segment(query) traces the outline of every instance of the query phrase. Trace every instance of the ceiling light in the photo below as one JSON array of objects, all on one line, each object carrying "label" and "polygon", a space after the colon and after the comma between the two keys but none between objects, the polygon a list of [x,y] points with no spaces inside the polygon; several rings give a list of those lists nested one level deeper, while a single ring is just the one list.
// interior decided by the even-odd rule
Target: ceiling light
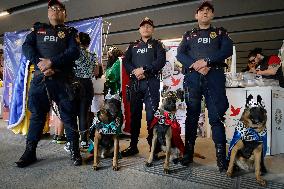
[{"label": "ceiling light", "polygon": [[0,17],[1,17],[11,14],[7,11],[4,11],[0,12]]}]

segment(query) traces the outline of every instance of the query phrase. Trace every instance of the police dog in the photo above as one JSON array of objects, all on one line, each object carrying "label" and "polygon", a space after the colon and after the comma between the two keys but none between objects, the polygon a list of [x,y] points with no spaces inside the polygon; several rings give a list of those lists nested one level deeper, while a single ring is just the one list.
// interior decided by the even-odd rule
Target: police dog
[{"label": "police dog", "polygon": [[[154,119],[149,129],[153,129],[153,134],[151,150],[149,158],[147,162],[146,161],[146,166],[149,167],[153,165],[152,163],[154,158],[154,152],[156,148],[158,141],[161,146],[163,150],[166,154],[166,156],[164,164],[164,173],[168,174],[169,172],[169,164],[171,152],[175,152],[175,154],[171,154],[175,156],[175,163],[179,155],[179,151],[176,146],[172,149],[172,145],[173,129],[172,124],[178,124],[176,120],[175,115],[177,109],[176,104],[177,99],[182,97],[178,97],[179,93],[180,92],[176,93],[171,91],[161,95],[163,96],[162,107],[155,114]],[[182,148],[183,149],[184,149],[184,145],[181,139],[180,140]],[[179,125],[175,125],[179,127],[178,129],[180,129]]]},{"label": "police dog", "polygon": [[265,153],[263,150],[266,143],[266,129],[267,113],[263,104],[261,96],[257,95],[257,102],[254,100],[252,95],[249,95],[247,99],[245,109],[242,115],[240,120],[237,125],[235,133],[229,149],[229,157],[230,159],[227,174],[230,177],[232,177],[233,171],[235,166],[240,168],[244,170],[251,170],[254,166],[256,179],[258,183],[262,186],[266,186],[266,182],[261,176],[261,171],[266,171],[263,158]]},{"label": "police dog", "polygon": [[112,167],[115,172],[119,169],[118,164],[119,142],[118,134],[119,132],[122,119],[121,114],[121,102],[114,98],[110,98],[112,99],[106,99],[104,104],[103,106],[95,117],[93,123],[93,127],[95,128],[94,139],[94,158],[93,169],[96,170],[98,169],[98,163],[99,149],[100,147],[100,153],[102,158],[106,155],[105,152],[108,151],[108,155],[112,154],[111,152],[113,148],[113,162]]}]

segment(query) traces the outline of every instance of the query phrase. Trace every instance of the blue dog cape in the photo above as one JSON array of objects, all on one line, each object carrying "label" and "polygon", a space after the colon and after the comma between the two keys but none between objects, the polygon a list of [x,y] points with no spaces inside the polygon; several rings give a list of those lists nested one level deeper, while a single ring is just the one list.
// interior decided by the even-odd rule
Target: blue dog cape
[{"label": "blue dog cape", "polygon": [[238,121],[236,125],[234,134],[232,140],[231,140],[227,158],[229,161],[231,153],[231,152],[233,148],[239,140],[250,141],[255,141],[262,142],[263,144],[263,150],[262,155],[265,156],[267,149],[267,132],[266,127],[261,133],[257,133],[253,128],[246,128],[243,123],[244,122]]}]

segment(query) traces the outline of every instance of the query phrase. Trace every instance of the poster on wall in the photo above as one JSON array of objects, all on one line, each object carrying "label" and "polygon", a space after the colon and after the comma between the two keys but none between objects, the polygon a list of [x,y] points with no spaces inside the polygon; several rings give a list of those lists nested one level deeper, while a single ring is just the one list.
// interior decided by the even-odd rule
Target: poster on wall
[{"label": "poster on wall", "polygon": [[[172,91],[183,90],[183,82],[184,76],[181,71],[181,64],[176,60],[177,49],[180,43],[179,39],[175,40],[168,40],[162,41],[165,47],[166,51],[166,64],[163,69],[162,72],[162,93],[168,91]],[[183,102],[179,100],[177,103],[178,108],[176,113],[176,117],[178,121],[181,126],[181,135],[185,135],[185,129],[186,109],[186,105],[184,101]]]},{"label": "poster on wall", "polygon": [[[182,65],[176,58],[177,53],[177,49],[181,41],[181,39],[174,39],[172,40],[166,40],[162,41],[165,47],[166,51],[166,64],[163,69],[162,72],[162,93],[168,91],[172,91],[183,90],[183,84],[184,76],[182,72]],[[178,121],[181,126],[181,135],[185,135],[185,131],[186,109],[186,105],[185,101],[178,100],[177,104],[177,108],[176,117]],[[198,136],[205,137],[206,137],[205,112],[204,114],[205,109],[204,102],[202,102],[202,111],[199,118],[198,125]]]}]

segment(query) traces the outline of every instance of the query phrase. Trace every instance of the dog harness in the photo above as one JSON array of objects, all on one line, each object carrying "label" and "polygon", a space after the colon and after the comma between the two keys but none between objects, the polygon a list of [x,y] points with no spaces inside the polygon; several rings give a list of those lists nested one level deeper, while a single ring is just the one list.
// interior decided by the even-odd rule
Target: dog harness
[{"label": "dog harness", "polygon": [[267,148],[267,132],[266,128],[262,131],[259,133],[252,128],[246,128],[243,122],[240,121],[239,120],[235,126],[235,131],[232,140],[231,139],[229,150],[227,159],[229,159],[233,148],[239,140],[242,140],[245,146],[246,147],[242,150],[241,151],[242,155],[246,158],[249,158],[254,148],[258,146],[261,143],[263,143],[263,151],[262,155],[265,156]]}]

